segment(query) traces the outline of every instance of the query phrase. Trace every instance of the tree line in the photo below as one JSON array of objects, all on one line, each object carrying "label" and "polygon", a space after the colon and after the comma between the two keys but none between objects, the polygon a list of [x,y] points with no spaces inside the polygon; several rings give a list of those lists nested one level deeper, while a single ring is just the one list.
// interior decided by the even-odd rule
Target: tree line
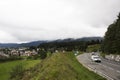
[{"label": "tree line", "polygon": [[103,41],[97,40],[85,41],[81,41],[73,40],[75,41],[61,42],[52,42],[44,43],[39,45],[38,48],[41,48],[42,50],[42,48],[47,51],[51,51],[60,50],[71,51],[75,50],[82,51],[86,51],[86,50],[88,46],[88,45],[99,44]]}]

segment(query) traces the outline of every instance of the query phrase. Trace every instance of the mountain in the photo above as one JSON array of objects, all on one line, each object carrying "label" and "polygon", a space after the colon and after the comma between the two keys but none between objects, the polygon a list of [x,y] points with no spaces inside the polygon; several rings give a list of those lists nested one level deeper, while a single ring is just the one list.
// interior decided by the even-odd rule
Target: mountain
[{"label": "mountain", "polygon": [[11,47],[19,47],[19,44],[15,43],[0,43],[0,47],[2,48]]},{"label": "mountain", "polygon": [[37,46],[43,43],[52,42],[64,42],[77,41],[85,41],[98,40],[103,40],[103,38],[101,37],[84,37],[82,38],[75,39],[73,38],[61,39],[50,41],[44,40],[46,41],[36,41],[25,43],[18,44],[16,43],[0,43],[0,47],[3,48],[7,48],[11,47],[15,48],[20,47],[24,47]]},{"label": "mountain", "polygon": [[99,40],[100,41],[104,39],[101,37],[84,37],[82,38],[81,38],[75,40],[82,41],[87,41],[96,40],[94,41]]},{"label": "mountain", "polygon": [[22,43],[21,44],[15,43],[0,43],[0,47],[5,48],[13,47],[14,48],[20,47],[24,47],[37,46],[43,43],[46,43],[48,41],[32,41],[34,42]]},{"label": "mountain", "polygon": [[34,42],[24,43],[19,44],[22,48],[22,46],[26,47],[33,46],[37,46],[43,43],[49,42],[47,41],[32,41]]},{"label": "mountain", "polygon": [[75,39],[73,38],[61,39],[55,40],[51,42],[64,42],[77,41],[90,41],[95,40],[93,41],[99,40],[100,41],[104,39],[101,37],[82,37],[84,38],[79,38]]},{"label": "mountain", "polygon": [[68,42],[76,40],[73,38],[68,38],[66,39],[60,39],[52,41],[50,42]]}]

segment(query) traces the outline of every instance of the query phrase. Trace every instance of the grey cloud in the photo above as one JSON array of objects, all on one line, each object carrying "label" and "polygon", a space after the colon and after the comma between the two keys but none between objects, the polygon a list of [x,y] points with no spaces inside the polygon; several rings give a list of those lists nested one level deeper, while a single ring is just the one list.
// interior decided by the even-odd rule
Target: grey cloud
[{"label": "grey cloud", "polygon": [[[85,36],[104,36],[104,34],[109,24],[110,24],[116,19],[118,14],[120,10],[120,0],[9,0],[1,0],[0,3],[0,29],[2,36],[1,34],[0,42],[4,41],[5,42],[9,41],[12,42],[20,42],[38,40],[45,40],[50,39],[48,40],[63,38],[68,38],[70,37],[77,38]],[[2,35],[6,35],[6,37],[5,37]]]}]

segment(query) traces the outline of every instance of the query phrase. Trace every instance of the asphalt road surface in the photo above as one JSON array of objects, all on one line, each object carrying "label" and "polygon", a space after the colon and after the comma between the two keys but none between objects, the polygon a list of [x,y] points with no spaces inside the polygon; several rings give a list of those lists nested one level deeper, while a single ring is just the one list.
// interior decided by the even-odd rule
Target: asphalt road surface
[{"label": "asphalt road surface", "polygon": [[[120,80],[120,62],[111,61],[103,58],[101,58],[101,63],[93,62],[91,59],[91,54],[93,53],[84,53],[84,54],[77,56],[78,61],[82,64],[84,64],[82,65],[88,68],[88,69],[93,71],[98,74],[108,79],[109,80]],[[98,54],[97,52],[96,54]]]}]

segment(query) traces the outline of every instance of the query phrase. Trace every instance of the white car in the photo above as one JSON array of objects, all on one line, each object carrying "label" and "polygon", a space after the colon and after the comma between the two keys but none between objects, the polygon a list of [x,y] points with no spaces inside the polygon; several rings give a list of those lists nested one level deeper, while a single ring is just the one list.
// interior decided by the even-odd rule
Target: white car
[{"label": "white car", "polygon": [[97,55],[92,55],[91,57],[92,61],[97,62],[101,62],[101,58]]}]

